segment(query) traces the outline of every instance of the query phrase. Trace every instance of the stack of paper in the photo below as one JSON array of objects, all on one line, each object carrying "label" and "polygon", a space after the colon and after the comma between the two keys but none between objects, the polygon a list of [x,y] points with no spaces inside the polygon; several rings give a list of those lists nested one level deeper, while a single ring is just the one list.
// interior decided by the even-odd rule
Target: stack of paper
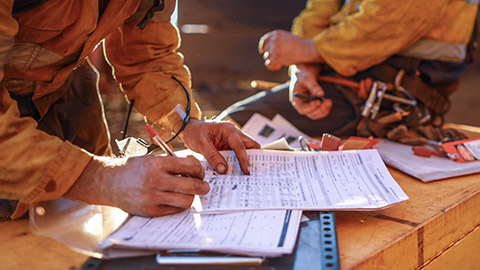
[{"label": "stack of paper", "polygon": [[[159,250],[169,249],[215,251],[225,253],[270,256],[278,256],[292,252],[299,228],[302,210],[374,210],[383,208],[409,199],[391,176],[376,150],[361,150],[326,152],[247,150],[250,163],[250,175],[243,175],[233,151],[222,152],[228,163],[228,172],[224,175],[217,174],[205,161],[206,174],[204,180],[210,184],[210,191],[206,196],[196,197],[192,210],[169,216],[154,218],[134,217],[116,232],[103,241],[99,247],[103,249],[120,248],[129,248]],[[259,115],[255,115],[242,129],[263,144],[267,144],[284,137],[294,149],[299,147],[298,136],[307,136],[299,131],[279,115],[271,121]]]},{"label": "stack of paper", "polygon": [[300,223],[301,211],[290,210],[371,210],[383,208],[408,199],[408,198],[389,173],[376,150],[363,150],[332,152],[293,152],[258,150],[247,150],[251,166],[249,175],[242,174],[233,151],[222,152],[228,162],[229,170],[226,175],[220,175],[207,165],[205,180],[212,186],[209,194],[199,197],[194,203],[194,208],[197,213],[187,211],[174,215],[156,218],[134,217],[115,233],[102,242],[100,249],[114,247],[148,249],[189,249],[228,252],[238,254],[274,256],[292,252]]},{"label": "stack of paper", "polygon": [[219,175],[212,168],[207,167],[205,181],[210,184],[211,190],[207,195],[201,197],[200,203],[193,203],[196,211],[206,213],[215,213],[229,211],[277,209],[318,210],[374,210],[386,207],[408,199],[408,197],[392,177],[375,148],[367,150],[357,150],[326,152],[295,152],[260,150],[247,150],[250,163],[250,175],[244,175],[241,171],[233,151],[222,152],[230,166],[226,175]]},{"label": "stack of paper", "polygon": [[156,218],[134,217],[120,229],[101,243],[100,248],[104,249],[113,247],[163,250],[168,249],[213,251],[217,252],[257,256],[265,256],[274,257],[291,253],[294,248],[302,211],[282,210],[274,211],[247,211],[238,213],[222,214],[200,214],[187,211],[178,214]]}]

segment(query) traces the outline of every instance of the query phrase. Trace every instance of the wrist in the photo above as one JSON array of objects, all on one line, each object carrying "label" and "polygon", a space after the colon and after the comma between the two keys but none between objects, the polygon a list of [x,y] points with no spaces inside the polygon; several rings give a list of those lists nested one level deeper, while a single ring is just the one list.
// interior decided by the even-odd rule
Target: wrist
[{"label": "wrist", "polygon": [[114,206],[109,196],[111,193],[107,188],[112,185],[108,183],[116,178],[112,170],[112,173],[108,174],[109,171],[118,166],[122,165],[126,162],[126,158],[115,158],[100,156],[94,156],[80,176],[74,184],[64,195],[64,197],[73,200],[79,201],[90,204],[105,205]]},{"label": "wrist", "polygon": [[295,76],[295,74],[302,73],[309,73],[315,76],[319,76],[322,70],[322,66],[318,64],[297,64],[295,65],[291,65],[289,68],[289,75],[292,79],[292,76]]},{"label": "wrist", "polygon": [[[179,133],[178,137],[181,141],[185,143],[185,135],[189,136],[188,135],[188,134],[192,128],[201,122],[203,122],[203,121],[196,119],[192,119],[191,117],[181,133]],[[177,123],[175,127],[177,128],[177,125],[179,129],[181,127],[181,123]]]},{"label": "wrist", "polygon": [[306,62],[310,63],[324,63],[325,61],[318,51],[316,47],[315,43],[313,39],[309,39],[307,49],[308,47],[308,52],[310,59],[310,60]]}]

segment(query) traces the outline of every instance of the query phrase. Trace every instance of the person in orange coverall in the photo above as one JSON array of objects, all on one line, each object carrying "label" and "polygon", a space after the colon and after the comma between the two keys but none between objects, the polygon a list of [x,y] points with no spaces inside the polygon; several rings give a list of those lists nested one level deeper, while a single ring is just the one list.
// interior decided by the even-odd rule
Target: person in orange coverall
[{"label": "person in orange coverall", "polygon": [[[154,0],[104,1],[100,0],[0,0],[0,199],[14,211],[12,218],[19,218],[34,203],[63,197],[88,203],[118,207],[132,214],[147,216],[157,216],[178,212],[190,206],[194,196],[208,193],[210,187],[203,181],[204,169],[199,161],[191,157],[153,156],[118,158],[110,156],[109,136],[96,83],[98,78],[86,58],[102,41],[106,57],[114,70],[115,77],[129,100],[135,100],[135,108],[151,122],[164,128],[156,130],[166,141],[176,134],[189,148],[204,155],[210,165],[220,173],[227,172],[227,163],[218,150],[234,149],[244,173],[249,173],[246,149],[260,147],[257,143],[227,122],[206,122],[201,120],[201,113],[192,96],[190,107],[186,98],[191,95],[189,70],[183,65],[183,57],[176,52],[179,45],[179,32],[169,21],[176,1]],[[190,114],[189,122],[182,128],[185,118],[173,117],[177,105]]]},{"label": "person in orange coverall", "polygon": [[[256,111],[271,119],[279,113],[309,136],[320,137],[324,132],[343,137],[355,135],[395,138],[404,143],[426,142],[414,133],[399,133],[399,123],[378,124],[395,120],[399,111],[377,115],[391,117],[379,122],[361,116],[361,107],[368,95],[356,95],[351,89],[318,80],[319,75],[339,76],[358,82],[366,82],[371,79],[393,84],[400,70],[406,73],[400,83],[408,91],[415,90],[414,97],[431,112],[415,111],[403,117],[414,127],[421,127],[426,136],[433,140],[428,128],[423,128],[421,121],[438,126],[449,107],[448,95],[458,86],[458,79],[471,60],[469,47],[471,43],[479,1],[459,0],[423,1],[415,0],[396,1],[379,0],[308,0],[304,10],[294,19],[291,31],[277,30],[266,33],[259,41],[259,51],[263,56],[267,69],[275,70],[288,65],[291,79],[289,83],[257,94],[234,104],[221,113],[220,119],[228,116],[242,126]],[[300,94],[324,99],[310,100],[294,96]],[[388,107],[389,103],[385,101],[381,104]]]}]

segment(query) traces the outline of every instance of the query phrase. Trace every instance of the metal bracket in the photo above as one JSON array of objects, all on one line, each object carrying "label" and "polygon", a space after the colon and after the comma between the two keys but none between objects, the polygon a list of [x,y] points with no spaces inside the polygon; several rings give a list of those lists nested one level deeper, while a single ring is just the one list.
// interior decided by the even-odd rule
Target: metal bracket
[{"label": "metal bracket", "polygon": [[331,211],[327,212],[319,212],[320,223],[321,245],[322,269],[338,270],[340,269],[340,265],[336,227],[335,216],[334,212]]}]

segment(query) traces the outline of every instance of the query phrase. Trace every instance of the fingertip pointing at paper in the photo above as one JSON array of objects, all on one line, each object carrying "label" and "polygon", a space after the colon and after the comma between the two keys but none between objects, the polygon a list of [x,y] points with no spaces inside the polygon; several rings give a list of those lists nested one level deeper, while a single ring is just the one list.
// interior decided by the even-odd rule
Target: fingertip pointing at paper
[{"label": "fingertip pointing at paper", "polygon": [[219,164],[218,166],[217,164],[216,171],[222,174],[224,174],[226,171],[226,166],[223,164]]}]

